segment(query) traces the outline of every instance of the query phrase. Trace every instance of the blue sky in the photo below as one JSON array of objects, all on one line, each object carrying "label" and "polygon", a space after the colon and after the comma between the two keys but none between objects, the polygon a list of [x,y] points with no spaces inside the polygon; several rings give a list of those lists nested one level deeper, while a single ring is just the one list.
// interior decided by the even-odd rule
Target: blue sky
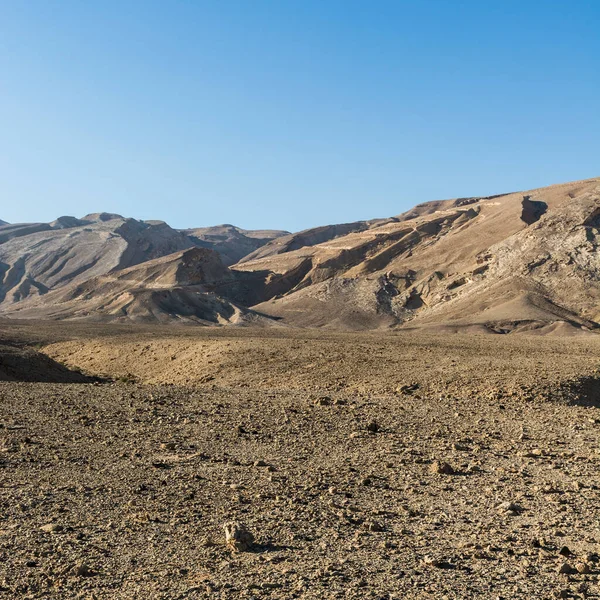
[{"label": "blue sky", "polygon": [[177,227],[232,223],[249,228],[300,229],[321,224],[395,215],[424,200],[497,193],[600,175],[600,1],[587,1],[353,0],[142,1],[0,0],[0,218],[11,222],[41,220],[104,210],[143,219],[162,219]]}]

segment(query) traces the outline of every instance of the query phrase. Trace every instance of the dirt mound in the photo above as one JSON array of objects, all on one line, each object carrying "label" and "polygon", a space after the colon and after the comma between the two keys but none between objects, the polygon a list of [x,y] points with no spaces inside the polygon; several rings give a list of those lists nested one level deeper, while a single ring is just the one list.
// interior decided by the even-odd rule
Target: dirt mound
[{"label": "dirt mound", "polygon": [[31,349],[14,347],[0,344],[0,381],[42,382],[59,383],[82,383],[89,382],[93,380],[74,370],[70,370],[46,355]]}]

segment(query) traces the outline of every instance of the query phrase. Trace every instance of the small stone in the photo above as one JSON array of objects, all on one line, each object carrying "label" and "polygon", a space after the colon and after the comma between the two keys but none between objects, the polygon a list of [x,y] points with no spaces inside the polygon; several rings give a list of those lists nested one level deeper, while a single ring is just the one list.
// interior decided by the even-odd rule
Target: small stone
[{"label": "small stone", "polygon": [[423,564],[428,566],[435,567],[439,567],[440,565],[440,561],[430,556],[425,556],[423,560]]},{"label": "small stone", "polygon": [[591,569],[589,565],[586,563],[582,562],[575,564],[575,567],[578,573],[583,574],[587,574],[591,573]]},{"label": "small stone", "polygon": [[378,423],[374,421],[367,423],[367,430],[372,433],[377,433],[380,429]]},{"label": "small stone", "polygon": [[236,522],[231,522],[224,525],[225,537],[226,544],[229,549],[236,552],[241,552],[250,551],[254,544],[254,538],[253,536],[242,523]]},{"label": "small stone", "polygon": [[522,507],[515,503],[506,501],[497,506],[497,510],[501,512],[506,512],[515,515],[522,512]]},{"label": "small stone", "polygon": [[370,478],[366,477],[361,481],[361,485],[365,486],[369,486],[372,484],[372,480]]},{"label": "small stone", "polygon": [[411,394],[420,388],[418,383],[411,383],[409,384],[405,384],[399,385],[396,389],[396,393],[403,394]]},{"label": "small stone", "polygon": [[362,524],[368,531],[373,532],[382,532],[384,529],[382,525],[379,522],[375,521],[366,521]]},{"label": "small stone", "polygon": [[79,577],[88,577],[92,575],[93,574],[89,566],[84,563],[80,563],[74,567],[74,574]]},{"label": "small stone", "polygon": [[572,553],[568,547],[566,546],[564,546],[559,550],[559,554],[563,556],[570,556]]},{"label": "small stone", "polygon": [[254,466],[257,467],[266,467],[267,465],[267,463],[263,460],[257,460],[254,462]]},{"label": "small stone", "polygon": [[455,473],[454,469],[447,463],[439,460],[435,460],[429,467],[429,472],[433,474],[441,474],[450,475]]},{"label": "small stone", "polygon": [[41,530],[48,533],[55,533],[59,532],[63,530],[63,528],[60,524],[50,523],[52,524],[47,524],[40,527]]},{"label": "small stone", "polygon": [[175,443],[173,442],[167,442],[165,443],[161,443],[160,448],[163,450],[170,451],[174,451],[176,447]]},{"label": "small stone", "polygon": [[569,589],[563,589],[556,592],[557,597],[560,598],[568,598],[572,595],[571,594]]},{"label": "small stone", "polygon": [[332,404],[332,399],[328,396],[322,396],[315,400],[315,405],[324,406],[328,406]]},{"label": "small stone", "polygon": [[576,568],[573,567],[570,563],[566,562],[559,567],[558,573],[563,574],[575,574],[578,572]]}]

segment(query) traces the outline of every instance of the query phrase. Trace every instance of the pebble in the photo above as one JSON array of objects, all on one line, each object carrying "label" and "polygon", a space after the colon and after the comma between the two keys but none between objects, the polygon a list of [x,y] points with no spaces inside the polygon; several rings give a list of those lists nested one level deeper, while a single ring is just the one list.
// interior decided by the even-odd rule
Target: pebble
[{"label": "pebble", "polygon": [[591,569],[589,565],[586,563],[582,562],[575,564],[575,567],[578,573],[583,574],[587,574],[591,573]]},{"label": "pebble", "polygon": [[91,570],[87,564],[83,563],[78,563],[74,568],[74,574],[79,577],[88,577],[92,575],[93,574]]},{"label": "pebble", "polygon": [[449,464],[442,461],[436,460],[429,466],[429,472],[433,474],[441,474],[450,475],[455,473],[453,467]]},{"label": "pebble", "polygon": [[558,572],[561,574],[575,574],[579,571],[568,562],[564,562],[559,568]]},{"label": "pebble", "polygon": [[564,546],[559,550],[559,554],[563,556],[570,556],[572,553],[568,547],[566,546]]},{"label": "pebble", "polygon": [[52,524],[47,524],[40,527],[41,530],[48,533],[55,533],[59,532],[63,530],[63,528],[60,524],[50,523]]},{"label": "pebble", "polygon": [[245,525],[239,522],[231,522],[226,524],[223,526],[225,533],[225,541],[228,548],[233,551],[240,552],[250,551],[254,544],[254,537],[246,527]]}]

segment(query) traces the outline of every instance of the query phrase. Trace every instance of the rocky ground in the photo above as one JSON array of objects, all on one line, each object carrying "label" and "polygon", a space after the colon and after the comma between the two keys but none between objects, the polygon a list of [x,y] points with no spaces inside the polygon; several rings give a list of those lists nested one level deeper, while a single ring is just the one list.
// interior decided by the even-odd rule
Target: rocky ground
[{"label": "rocky ground", "polygon": [[48,381],[0,381],[0,598],[315,598],[594,598],[600,591],[600,417],[595,373],[600,342],[597,337],[548,339],[531,337],[403,334],[375,335],[278,332],[68,327],[64,324],[1,327],[0,342],[11,348],[11,379],[20,378],[16,357],[25,343],[41,345],[56,362],[114,379],[87,380],[78,373],[67,376],[58,366]]}]

